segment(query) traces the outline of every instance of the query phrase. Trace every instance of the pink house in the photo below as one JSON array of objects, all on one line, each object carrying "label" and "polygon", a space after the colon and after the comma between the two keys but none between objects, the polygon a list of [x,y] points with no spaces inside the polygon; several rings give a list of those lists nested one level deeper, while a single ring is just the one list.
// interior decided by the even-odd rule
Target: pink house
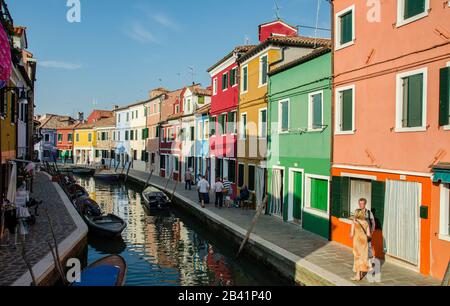
[{"label": "pink house", "polygon": [[357,208],[359,198],[366,198],[377,220],[377,229],[374,239],[374,245],[377,257],[408,266],[426,275],[442,279],[450,259],[449,207],[450,189],[450,133],[449,114],[450,28],[450,5],[441,1],[419,0],[384,0],[380,5],[368,6],[366,1],[346,0],[334,0],[333,4],[334,26],[334,71],[335,77],[334,94],[334,134],[333,167],[332,240],[351,246],[348,233],[350,229],[349,215]]}]

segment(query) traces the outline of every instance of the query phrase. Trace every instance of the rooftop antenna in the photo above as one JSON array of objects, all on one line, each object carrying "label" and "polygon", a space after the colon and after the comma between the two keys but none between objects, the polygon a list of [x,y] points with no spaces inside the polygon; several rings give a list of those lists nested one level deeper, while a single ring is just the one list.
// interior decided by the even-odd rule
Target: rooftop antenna
[{"label": "rooftop antenna", "polygon": [[276,0],[274,0],[275,7],[276,19],[278,20],[282,19],[280,17],[280,8]]},{"label": "rooftop antenna", "polygon": [[318,0],[317,3],[317,7],[316,22],[314,38],[315,38],[314,44],[314,48],[316,48],[317,44],[318,32],[319,21],[320,11],[320,1],[322,0]]},{"label": "rooftop antenna", "polygon": [[250,45],[250,39],[248,35],[245,35],[244,39],[245,41],[245,45]]}]

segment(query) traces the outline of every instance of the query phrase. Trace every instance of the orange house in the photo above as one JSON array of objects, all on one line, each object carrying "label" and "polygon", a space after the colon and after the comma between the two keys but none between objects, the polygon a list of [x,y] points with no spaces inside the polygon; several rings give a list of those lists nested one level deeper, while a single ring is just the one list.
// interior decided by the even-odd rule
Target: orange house
[{"label": "orange house", "polygon": [[358,206],[359,198],[366,198],[377,220],[377,229],[374,239],[374,246],[377,257],[409,267],[423,274],[442,279],[450,259],[449,211],[450,169],[449,77],[450,71],[450,6],[440,1],[418,0],[385,0],[379,5],[368,6],[366,1],[346,0],[333,0],[334,28],[334,108],[333,169],[332,240],[351,246],[349,235],[351,214]]}]

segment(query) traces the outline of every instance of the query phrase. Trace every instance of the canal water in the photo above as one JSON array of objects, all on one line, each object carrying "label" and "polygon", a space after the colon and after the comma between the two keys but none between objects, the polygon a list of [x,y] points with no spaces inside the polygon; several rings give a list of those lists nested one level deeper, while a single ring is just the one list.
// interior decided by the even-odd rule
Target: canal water
[{"label": "canal water", "polygon": [[104,240],[89,236],[88,259],[89,264],[107,255],[118,254],[124,257],[128,263],[127,286],[221,286],[232,285],[241,286],[290,285],[286,281],[264,267],[245,257],[235,259],[236,247],[227,244],[223,238],[198,225],[194,219],[182,212],[175,209],[164,213],[150,214],[143,206],[139,187],[132,184],[112,184],[95,180],[91,178],[78,178],[78,182],[87,189],[90,195],[102,208],[104,213],[113,213],[126,220],[128,227],[122,234],[122,238],[114,240]]}]

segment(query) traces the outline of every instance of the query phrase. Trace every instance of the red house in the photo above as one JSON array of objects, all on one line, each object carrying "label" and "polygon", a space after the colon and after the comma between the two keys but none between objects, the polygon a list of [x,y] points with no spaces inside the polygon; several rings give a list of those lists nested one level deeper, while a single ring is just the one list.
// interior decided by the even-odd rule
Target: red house
[{"label": "red house", "polygon": [[233,183],[234,194],[236,194],[237,172],[237,110],[239,102],[239,88],[238,65],[236,61],[240,56],[255,46],[246,45],[237,47],[210,68],[208,70],[212,80],[211,117],[211,125],[215,127],[210,139],[211,172],[215,175],[214,177],[226,178]]},{"label": "red house", "polygon": [[57,128],[57,146],[58,154],[57,152],[58,161],[61,162],[73,163],[73,149],[74,133],[74,129],[80,124],[76,122],[76,124],[64,127]]}]

